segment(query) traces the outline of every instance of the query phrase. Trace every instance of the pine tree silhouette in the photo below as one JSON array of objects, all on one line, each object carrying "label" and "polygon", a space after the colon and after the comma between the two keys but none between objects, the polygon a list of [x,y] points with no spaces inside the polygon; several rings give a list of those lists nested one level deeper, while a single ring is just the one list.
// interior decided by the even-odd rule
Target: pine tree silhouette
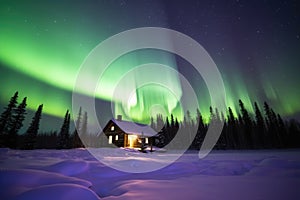
[{"label": "pine tree silhouette", "polygon": [[64,121],[61,128],[60,132],[58,136],[58,140],[57,147],[59,149],[68,149],[69,147],[69,135],[70,119],[70,115],[69,110],[67,110],[64,118]]},{"label": "pine tree silhouette", "polygon": [[173,114],[171,114],[171,127],[175,127],[175,123]]},{"label": "pine tree silhouette", "polygon": [[194,139],[192,144],[190,148],[192,149],[199,150],[205,136],[204,133],[205,135],[203,118],[202,116],[199,109],[197,107],[196,112],[196,124],[198,124],[198,126],[196,130],[197,130],[197,132]]},{"label": "pine tree silhouette", "polygon": [[278,130],[279,127],[277,117],[275,113],[269,106],[266,102],[264,102],[264,106],[266,118],[268,130],[268,136],[271,149],[272,148],[279,148],[281,145],[281,139],[279,135]]},{"label": "pine tree silhouette", "polygon": [[232,143],[229,146],[234,149],[240,149],[241,147],[241,139],[239,134],[238,133],[238,123],[234,116],[234,115],[231,108],[229,106],[228,109],[228,127],[227,125],[228,131],[228,139],[229,143]]},{"label": "pine tree silhouette", "polygon": [[[221,134],[217,142],[217,143],[216,147],[219,149],[224,149],[228,148],[229,145],[227,139],[228,139],[228,135],[226,127],[227,127],[227,123],[225,123],[225,125],[222,130]],[[215,108],[214,118],[214,122],[211,123],[221,124],[220,123],[224,124],[224,117],[222,112],[220,117],[220,114],[218,108]]]},{"label": "pine tree silhouette", "polygon": [[25,140],[24,149],[33,149],[35,148],[36,140],[39,128],[39,125],[42,113],[43,105],[44,104],[41,104],[36,111],[31,123],[25,134]]},{"label": "pine tree silhouette", "polygon": [[211,121],[216,120],[216,116],[214,112],[212,107],[210,105],[209,109],[210,113],[210,119]]},{"label": "pine tree silhouette", "polygon": [[250,117],[248,112],[244,106],[243,102],[239,99],[240,111],[241,109],[242,117],[244,134],[245,144],[246,145],[245,148],[253,148],[253,143],[252,128],[253,126],[252,121]]},{"label": "pine tree silhouette", "polygon": [[287,147],[288,140],[287,142],[288,138],[287,131],[285,124],[280,115],[281,114],[277,114],[278,124],[278,130],[280,134],[281,142],[282,146],[280,147],[285,148]]},{"label": "pine tree silhouette", "polygon": [[12,148],[16,148],[17,146],[17,138],[18,132],[23,125],[23,122],[25,118],[26,110],[26,101],[27,99],[26,96],[18,107],[14,109],[14,114],[13,112],[12,119],[10,124],[10,128],[8,136],[8,147]]},{"label": "pine tree silhouette", "polygon": [[81,140],[79,135],[81,128],[81,123],[82,113],[82,109],[80,106],[79,110],[75,126],[75,129],[73,133],[73,147],[75,148],[79,148],[84,147]]},{"label": "pine tree silhouette", "polygon": [[267,143],[266,140],[267,140],[266,129],[264,119],[260,110],[256,102],[254,102],[255,112],[255,120],[256,118],[255,127],[255,143],[257,148],[261,148],[265,147]]},{"label": "pine tree silhouette", "polygon": [[156,147],[161,147],[165,146],[165,139],[166,141],[165,134],[165,127],[163,119],[163,116],[161,114],[157,114],[156,119],[156,124],[155,129],[158,133],[153,140],[153,145],[158,146]]},{"label": "pine tree silhouette", "polygon": [[193,133],[194,123],[192,119],[191,114],[189,110],[186,111],[186,117],[187,115],[185,123],[185,133],[186,137],[183,137],[182,140],[187,140],[183,143],[188,143],[192,144],[192,143],[194,139],[192,136]]},{"label": "pine tree silhouette", "polygon": [[16,107],[17,104],[18,92],[15,92],[15,93],[11,98],[8,105],[2,114],[1,113],[0,120],[0,147],[6,147],[7,145],[8,136],[9,130],[9,125],[10,125],[12,121],[13,111]]},{"label": "pine tree silhouette", "polygon": [[271,109],[272,120],[273,118],[273,124],[275,128],[274,137],[274,144],[276,148],[282,148],[283,145],[282,142],[281,134],[279,130],[279,124],[277,116],[273,109],[271,107],[270,111]]},{"label": "pine tree silhouette", "polygon": [[158,114],[156,118],[156,130],[157,132],[161,130],[164,126],[163,116],[160,114]]},{"label": "pine tree silhouette", "polygon": [[155,130],[156,127],[155,126],[154,118],[152,116],[150,119],[150,124],[151,128]]},{"label": "pine tree silhouette", "polygon": [[83,118],[82,121],[82,125],[81,134],[86,135],[88,131],[87,129],[88,123],[88,117],[87,112],[84,112]]},{"label": "pine tree silhouette", "polygon": [[81,128],[82,126],[80,133],[80,135],[84,142],[85,142],[84,145],[91,145],[90,137],[89,136],[87,128],[88,130],[88,117],[87,112],[84,112],[84,114],[82,120],[82,124]]},{"label": "pine tree silhouette", "polygon": [[179,123],[177,118],[176,116],[175,123],[175,128],[179,129],[177,128],[179,128]]},{"label": "pine tree silhouette", "polygon": [[169,128],[170,126],[169,120],[167,115],[166,120],[166,128]]},{"label": "pine tree silhouette", "polygon": [[166,119],[164,132],[165,140],[165,145],[169,144],[169,143],[171,140],[170,129],[170,125],[169,120],[167,115]]}]

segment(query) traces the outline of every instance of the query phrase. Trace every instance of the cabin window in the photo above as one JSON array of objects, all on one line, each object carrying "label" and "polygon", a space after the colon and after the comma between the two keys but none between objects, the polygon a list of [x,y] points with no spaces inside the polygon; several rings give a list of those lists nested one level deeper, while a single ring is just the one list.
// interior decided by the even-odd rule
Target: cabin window
[{"label": "cabin window", "polygon": [[109,135],[108,142],[110,144],[112,144],[112,135]]},{"label": "cabin window", "polygon": [[148,138],[145,138],[145,143],[148,144],[149,140],[148,142]]},{"label": "cabin window", "polygon": [[111,126],[111,131],[114,131],[115,129],[115,127],[113,126]]},{"label": "cabin window", "polygon": [[115,140],[118,140],[118,135],[115,135]]}]

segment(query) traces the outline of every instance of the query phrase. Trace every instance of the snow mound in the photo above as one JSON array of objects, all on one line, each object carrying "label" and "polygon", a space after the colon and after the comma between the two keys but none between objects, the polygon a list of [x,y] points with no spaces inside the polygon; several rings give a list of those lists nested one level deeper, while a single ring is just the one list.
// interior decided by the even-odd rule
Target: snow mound
[{"label": "snow mound", "polygon": [[15,194],[20,194],[29,190],[42,186],[57,184],[65,183],[66,184],[72,184],[88,188],[92,186],[91,182],[77,178],[72,177],[68,177],[57,173],[42,171],[43,170],[20,169],[0,169],[0,186],[1,190],[0,191],[0,195],[1,199],[11,199],[10,197],[17,195]]},{"label": "snow mound", "polygon": [[82,186],[75,184],[55,184],[53,185],[48,185],[35,188],[20,194],[13,199],[16,200],[33,200],[31,199],[38,200],[69,200],[67,199],[76,200],[99,200],[100,198],[91,190]]},{"label": "snow mound", "polygon": [[79,174],[84,172],[88,170],[89,169],[89,165],[88,163],[84,161],[72,160],[65,160],[67,161],[63,161],[50,166],[46,168],[48,172],[49,171],[60,173],[67,176],[71,176]]},{"label": "snow mound", "polygon": [[276,158],[267,158],[263,160],[262,160],[259,165],[251,170],[247,175],[256,176],[261,176],[266,177],[270,176],[275,177],[279,176],[280,177],[289,177],[300,178],[300,161],[292,160],[287,160]]}]

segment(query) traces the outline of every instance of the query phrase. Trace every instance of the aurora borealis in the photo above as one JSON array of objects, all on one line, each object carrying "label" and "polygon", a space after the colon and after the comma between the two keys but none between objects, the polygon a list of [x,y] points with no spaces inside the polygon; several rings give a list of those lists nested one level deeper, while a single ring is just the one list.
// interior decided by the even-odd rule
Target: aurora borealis
[{"label": "aurora borealis", "polygon": [[[72,107],[72,92],[78,71],[85,58],[102,41],[115,34],[129,29],[148,26],[169,28],[183,33],[193,38],[203,46],[213,59],[222,75],[226,91],[227,106],[231,106],[236,114],[238,110],[238,99],[242,99],[247,109],[253,110],[252,105],[254,101],[261,103],[266,100],[274,109],[285,117],[299,117],[300,109],[299,75],[300,25],[299,2],[295,1],[193,1],[188,2],[160,0],[152,1],[88,1],[62,1],[58,2],[48,1],[0,1],[0,91],[0,104],[2,108],[17,89],[21,96],[28,96],[28,109],[35,110],[39,104],[43,103],[46,114],[62,118],[66,110]],[[154,62],[169,66],[183,74],[195,90],[197,95],[201,112],[207,118],[209,114],[210,98],[203,79],[194,72],[189,63],[180,57],[167,52],[152,50],[141,50],[124,55],[111,64],[110,68],[106,71],[101,84],[105,86],[96,95],[99,101],[110,101],[112,97],[111,88],[128,72],[137,66]],[[132,117],[138,121],[144,121],[146,117],[138,114],[142,104],[149,109],[149,105],[160,104],[180,118],[176,103],[170,94],[160,91],[165,95],[164,100],[154,95],[156,90],[164,90],[156,86],[141,88],[136,91],[136,97],[132,99],[131,104],[136,106],[131,109]],[[180,82],[176,76],[159,72],[151,75],[157,80],[166,79],[181,94]],[[142,74],[138,77],[131,77],[130,81],[144,79]],[[97,74],[87,74],[87,76],[97,76]]]}]

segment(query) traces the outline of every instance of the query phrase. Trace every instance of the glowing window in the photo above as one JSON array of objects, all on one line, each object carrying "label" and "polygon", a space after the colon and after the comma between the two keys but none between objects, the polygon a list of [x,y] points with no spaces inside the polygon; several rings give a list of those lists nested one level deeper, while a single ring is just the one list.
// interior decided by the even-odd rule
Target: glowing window
[{"label": "glowing window", "polygon": [[145,143],[148,144],[148,138],[145,138]]},{"label": "glowing window", "polygon": [[116,135],[115,138],[115,140],[118,140],[118,135]]},{"label": "glowing window", "polygon": [[112,144],[112,135],[110,135],[108,141],[109,144]]},{"label": "glowing window", "polygon": [[113,126],[111,126],[111,131],[114,131],[115,129],[115,127]]}]

